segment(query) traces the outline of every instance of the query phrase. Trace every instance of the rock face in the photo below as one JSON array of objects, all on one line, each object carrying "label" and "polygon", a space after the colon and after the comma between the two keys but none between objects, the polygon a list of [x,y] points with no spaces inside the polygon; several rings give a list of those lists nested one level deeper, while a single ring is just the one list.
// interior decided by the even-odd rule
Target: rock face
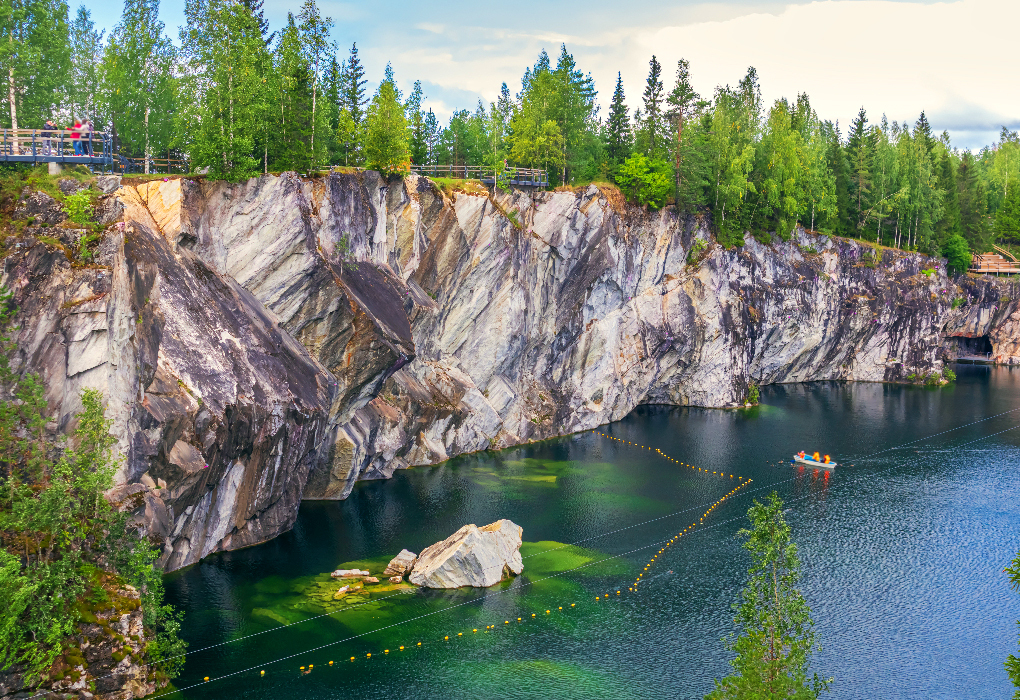
[{"label": "rock face", "polygon": [[[74,635],[65,641],[63,654],[57,658],[52,668],[55,678],[44,681],[38,688],[24,686],[22,670],[17,665],[0,673],[0,700],[20,700],[31,697],[56,697],[83,700],[131,700],[152,695],[157,689],[157,684],[152,678],[151,668],[146,663],[145,648],[148,640],[143,622],[143,612],[139,605],[139,592],[131,586],[126,586],[111,595],[113,607],[96,611],[90,620],[79,623]],[[159,687],[166,686],[165,680]]]},{"label": "rock face", "polygon": [[407,574],[412,570],[417,559],[417,555],[404,548],[399,554],[390,561],[384,571],[384,576],[402,576]]},{"label": "rock face", "polygon": [[[291,527],[301,498],[344,499],[359,479],[388,478],[399,468],[437,463],[464,452],[509,446],[595,427],[621,418],[642,402],[722,407],[744,403],[750,384],[823,380],[897,381],[942,370],[944,358],[984,349],[1001,362],[1020,362],[1020,290],[1011,282],[965,276],[950,280],[936,259],[847,240],[795,231],[792,238],[727,250],[712,241],[705,217],[630,208],[594,185],[581,191],[445,195],[424,177],[392,178],[365,172],[304,179],[291,172],[235,184],[181,179],[121,188],[96,205],[106,230],[95,265],[71,264],[72,250],[45,246],[32,234],[7,241],[3,280],[19,306],[16,366],[43,374],[55,430],[70,432],[81,387],[102,389],[124,461],[112,496],[147,536],[164,544],[163,566],[177,569],[214,552],[264,541]],[[53,200],[38,192],[25,198],[16,215],[43,221],[64,216]]]},{"label": "rock face", "polygon": [[509,520],[503,519],[480,528],[472,524],[464,526],[444,541],[426,548],[419,556],[408,578],[412,584],[432,588],[489,587],[501,581],[510,574],[519,575],[524,569],[519,550],[522,542],[522,528]]},{"label": "rock face", "polygon": [[293,523],[309,471],[325,434],[331,397],[330,376],[243,287],[209,267],[189,251],[171,246],[134,190],[121,190],[126,226],[108,231],[96,266],[72,266],[63,253],[30,239],[16,242],[5,261],[3,284],[13,292],[18,311],[18,365],[42,374],[55,428],[69,433],[73,414],[80,409],[79,391],[86,386],[101,389],[107,398],[107,413],[124,459],[115,479],[120,486],[111,496],[134,514],[133,522],[148,536],[165,547],[161,563],[170,570],[188,565],[215,551],[249,545],[274,537]]}]

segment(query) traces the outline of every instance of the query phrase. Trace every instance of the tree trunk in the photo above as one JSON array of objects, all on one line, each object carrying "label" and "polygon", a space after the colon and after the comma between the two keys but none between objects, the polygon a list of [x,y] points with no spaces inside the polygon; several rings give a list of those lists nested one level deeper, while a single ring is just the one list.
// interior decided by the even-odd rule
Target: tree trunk
[{"label": "tree trunk", "polygon": [[310,170],[314,170],[315,166],[315,135],[316,121],[315,117],[316,113],[317,93],[317,83],[319,58],[317,49],[313,78],[313,101],[312,120],[311,143],[311,163]]},{"label": "tree trunk", "polygon": [[681,174],[682,158],[681,152],[683,124],[683,108],[681,107],[678,113],[677,126],[677,140],[674,163],[675,169],[674,180],[675,188],[674,205],[679,212],[680,198]]},{"label": "tree trunk", "polygon": [[145,130],[145,149],[144,154],[145,158],[144,169],[144,174],[150,174],[150,164],[149,160],[150,152],[149,127],[149,120],[150,110],[149,106],[146,106],[144,118]]},{"label": "tree trunk", "polygon": [[[17,128],[18,130],[16,103],[16,96],[13,66],[8,69],[8,96],[10,109],[11,127],[14,133],[12,145],[12,154],[15,155],[21,154],[17,140]],[[13,44],[13,36],[11,36],[11,41]]]}]

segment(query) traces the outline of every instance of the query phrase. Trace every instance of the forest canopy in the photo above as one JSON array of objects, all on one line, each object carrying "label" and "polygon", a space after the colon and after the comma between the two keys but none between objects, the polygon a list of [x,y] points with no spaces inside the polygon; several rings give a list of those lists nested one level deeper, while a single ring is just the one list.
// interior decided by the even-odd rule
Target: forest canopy
[{"label": "forest canopy", "polygon": [[755,69],[704,96],[694,90],[688,61],[665,67],[652,55],[642,94],[627,99],[619,74],[606,113],[601,114],[595,82],[563,45],[554,59],[543,50],[513,92],[505,82],[492,102],[454,111],[444,125],[429,107],[421,80],[403,95],[390,65],[378,83],[368,78],[356,45],[342,51],[329,36],[334,25],[313,0],[305,0],[280,28],[270,29],[260,0],[186,0],[184,25],[173,42],[158,15],[158,0],[126,0],[120,21],[108,36],[98,30],[84,6],[71,15],[63,0],[0,0],[10,10],[0,15],[5,37],[0,60],[14,90],[6,91],[5,127],[40,128],[49,117],[64,125],[88,117],[95,130],[111,134],[114,151],[129,159],[178,158],[214,178],[238,179],[287,170],[306,172],[332,166],[365,167],[391,174],[437,166],[490,167],[499,178],[514,166],[546,169],[551,188],[601,182],[617,185],[632,202],[654,209],[672,205],[684,211],[708,211],[721,243],[739,245],[747,231],[758,238],[788,237],[794,226],[950,257],[955,267],[994,244],[1020,243],[1020,137],[1004,127],[997,141],[975,153],[953,147],[948,132],[936,133],[923,111],[911,124],[861,112],[846,126],[816,114],[806,93],[764,104]]}]

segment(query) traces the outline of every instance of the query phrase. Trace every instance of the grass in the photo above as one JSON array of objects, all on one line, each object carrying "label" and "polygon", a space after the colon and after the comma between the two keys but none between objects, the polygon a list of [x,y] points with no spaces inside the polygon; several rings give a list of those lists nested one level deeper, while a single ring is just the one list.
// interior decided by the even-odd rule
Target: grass
[{"label": "grass", "polygon": [[480,180],[439,177],[429,177],[429,179],[437,188],[443,194],[451,197],[457,193],[462,193],[470,195],[475,195],[488,196],[489,190]]}]

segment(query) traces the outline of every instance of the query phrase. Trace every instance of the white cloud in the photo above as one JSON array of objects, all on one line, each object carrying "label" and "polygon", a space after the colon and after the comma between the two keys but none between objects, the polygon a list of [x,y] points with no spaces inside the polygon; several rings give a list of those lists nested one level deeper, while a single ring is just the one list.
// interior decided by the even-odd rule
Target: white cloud
[{"label": "white cloud", "polygon": [[554,61],[564,41],[582,69],[593,73],[604,106],[611,94],[617,71],[622,71],[630,107],[637,107],[650,56],[655,53],[664,67],[664,77],[671,82],[678,57],[688,58],[696,87],[708,97],[719,84],[735,84],[751,65],[756,66],[766,101],[807,91],[820,115],[847,124],[863,105],[875,121],[885,112],[890,119],[914,121],[923,109],[937,130],[948,129],[967,140],[998,131],[999,125],[1020,123],[1020,93],[1017,88],[1014,33],[1020,24],[1020,4],[998,0],[963,0],[947,3],[838,0],[773,7],[762,13],[731,5],[714,10],[690,8],[689,16],[706,17],[675,26],[628,26],[617,17],[617,29],[593,28],[581,37],[557,31],[558,27],[537,27],[531,31],[445,25],[443,37],[422,32],[401,43],[409,48],[394,55],[391,46],[365,46],[368,52],[390,55],[400,77],[410,80],[418,76],[443,90],[472,92],[492,100],[505,80],[515,93],[525,66],[533,64],[539,50],[546,47]]}]

